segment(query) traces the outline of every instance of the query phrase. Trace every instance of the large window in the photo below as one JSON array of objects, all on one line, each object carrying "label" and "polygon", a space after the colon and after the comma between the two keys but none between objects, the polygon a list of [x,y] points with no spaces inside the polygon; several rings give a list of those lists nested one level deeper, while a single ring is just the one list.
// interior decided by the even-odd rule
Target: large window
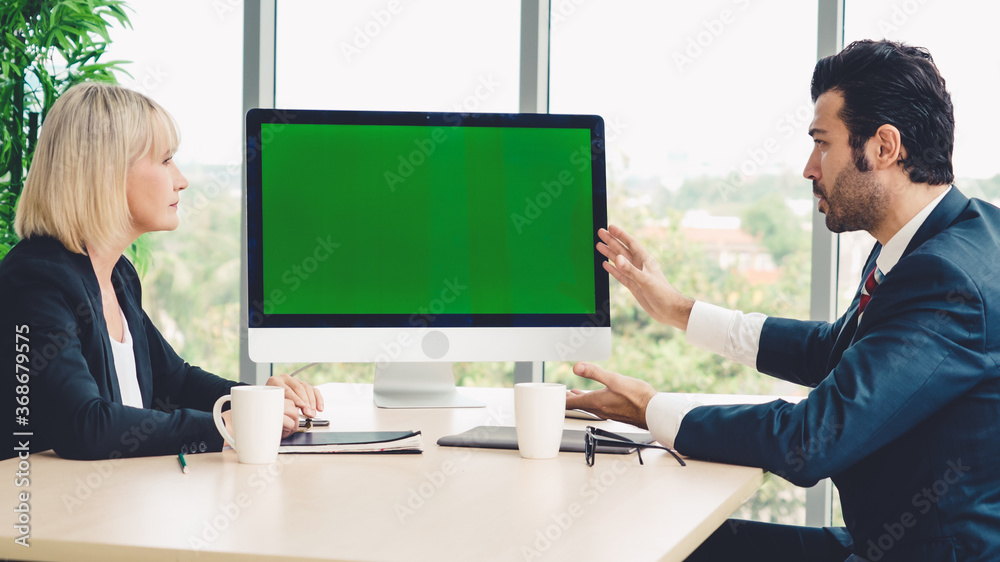
[{"label": "large window", "polygon": [[325,0],[278,0],[277,5],[276,50],[276,107],[330,109],[489,112],[517,111],[519,47],[520,1],[512,0],[479,3],[451,0],[415,3],[398,0],[374,0],[333,3]]},{"label": "large window", "polygon": [[[609,220],[633,232],[657,257],[668,278],[684,293],[714,304],[775,315],[808,318],[809,310],[811,186],[800,174],[812,147],[806,131],[813,114],[808,85],[816,58],[816,4],[790,0],[761,4],[723,0],[695,3],[595,0],[584,3],[553,2],[551,30],[551,113],[597,113],[605,118],[608,137]],[[663,391],[757,394],[801,394],[803,390],[687,345],[684,334],[650,320],[620,283],[612,283],[614,354],[605,367],[644,379]],[[804,492],[779,479],[772,479],[737,516],[787,523],[804,523]],[[583,383],[570,372],[571,364],[546,364],[546,376],[575,387]]]},{"label": "large window", "polygon": [[[551,31],[551,113],[597,113],[605,118],[608,138],[609,220],[631,231],[658,255],[667,276],[683,292],[710,303],[782,316],[808,317],[811,189],[800,173],[811,147],[805,132],[813,114],[808,88],[816,50],[816,27],[797,23],[816,21],[816,5],[789,0],[762,5],[726,0],[699,3],[621,2],[594,0],[565,10],[570,3],[553,3]],[[795,390],[768,377],[686,345],[683,334],[652,321],[617,282],[613,299],[614,356],[606,364],[612,369],[648,379],[658,390],[784,394]],[[547,372],[570,384],[579,384],[566,365],[547,365]]]},{"label": "large window", "polygon": [[143,308],[181,357],[212,372],[234,380],[238,378],[241,180],[242,144],[241,112],[243,11],[241,2],[188,0],[161,3],[153,0],[128,0],[132,29],[113,29],[106,59],[132,61],[125,67],[132,76],[120,76],[119,83],[149,95],[170,111],[180,128],[182,140],[174,161],[189,180],[189,188],[180,196],[180,225],[177,231],[147,234],[153,252],[148,269],[143,276]]}]

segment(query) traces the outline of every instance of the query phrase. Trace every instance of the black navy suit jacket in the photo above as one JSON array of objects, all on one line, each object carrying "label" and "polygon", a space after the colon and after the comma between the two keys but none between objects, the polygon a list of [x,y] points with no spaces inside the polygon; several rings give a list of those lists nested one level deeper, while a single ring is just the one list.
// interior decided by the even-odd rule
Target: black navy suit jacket
[{"label": "black navy suit jacket", "polygon": [[[113,270],[112,281],[132,335],[137,375],[144,408],[123,406],[98,283],[89,257],[68,251],[59,241],[46,237],[33,237],[17,244],[0,263],[0,292],[5,302],[0,314],[0,367],[4,371],[3,400],[8,439],[15,432],[32,432],[31,436],[14,436],[14,442],[0,454],[0,459],[15,455],[18,444],[28,441],[31,453],[51,449],[64,458],[93,459],[219,451],[224,443],[214,424],[210,410],[217,398],[228,393],[234,383],[187,364],[171,348],[141,308],[141,287],[134,267],[122,256]],[[27,402],[21,405],[24,387],[18,388],[17,374],[29,370]],[[19,426],[17,416],[23,413],[29,425]]]},{"label": "black navy suit jacket", "polygon": [[[806,487],[830,476],[839,489],[846,526],[854,541],[853,561],[1000,561],[1000,257],[1000,209],[965,196],[953,187],[920,227],[899,260],[879,286],[859,322],[857,296],[845,315],[832,323],[768,318],[764,324],[756,363],[761,372],[815,388],[798,405],[782,401],[750,406],[702,406],[684,416],[675,444],[683,454],[729,463],[760,467]],[[865,266],[865,274],[872,270],[881,247],[877,243]]]}]

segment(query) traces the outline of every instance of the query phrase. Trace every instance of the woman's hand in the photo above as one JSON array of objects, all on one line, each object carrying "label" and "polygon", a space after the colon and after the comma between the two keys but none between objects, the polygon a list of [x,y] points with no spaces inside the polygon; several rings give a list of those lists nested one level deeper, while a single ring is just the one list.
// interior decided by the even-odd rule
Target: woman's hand
[{"label": "woman's hand", "polygon": [[266,385],[282,387],[285,393],[285,413],[283,424],[282,436],[286,437],[298,430],[299,412],[306,417],[315,417],[319,412],[324,410],[324,404],[322,393],[308,383],[291,377],[286,374],[269,377]]},{"label": "woman's hand", "polygon": [[611,261],[603,264],[606,271],[627,287],[637,301],[650,316],[659,322],[681,329],[685,331],[694,301],[684,296],[673,287],[665,277],[653,256],[642,247],[640,243],[622,228],[611,225],[608,230],[601,229],[597,232],[602,242],[597,244],[596,249]]},{"label": "woman's hand", "polygon": [[299,426],[299,414],[300,410],[291,399],[284,399],[284,413],[282,425],[282,438],[287,437],[298,430]]}]

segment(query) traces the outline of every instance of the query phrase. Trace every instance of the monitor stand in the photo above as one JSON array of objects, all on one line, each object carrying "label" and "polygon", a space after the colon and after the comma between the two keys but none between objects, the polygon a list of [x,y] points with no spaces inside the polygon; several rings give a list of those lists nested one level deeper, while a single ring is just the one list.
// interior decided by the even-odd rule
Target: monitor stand
[{"label": "monitor stand", "polygon": [[428,362],[402,363],[394,362],[383,364],[376,364],[374,383],[374,401],[379,408],[451,408],[484,407],[485,404],[462,395],[457,392],[452,362]]}]

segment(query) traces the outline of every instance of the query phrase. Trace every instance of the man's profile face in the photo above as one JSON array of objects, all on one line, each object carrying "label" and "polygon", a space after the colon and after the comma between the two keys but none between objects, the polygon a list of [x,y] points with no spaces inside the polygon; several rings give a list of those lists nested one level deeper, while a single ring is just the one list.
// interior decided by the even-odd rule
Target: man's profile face
[{"label": "man's profile face", "polygon": [[882,221],[885,215],[889,197],[888,191],[881,185],[873,171],[859,171],[849,141],[849,131],[839,114],[844,102],[842,94],[838,91],[832,90],[821,94],[816,101],[814,118],[809,128],[809,134],[813,137],[814,147],[803,173],[806,178],[813,181],[813,194],[819,198],[818,210],[826,215],[826,227],[834,233],[859,230],[873,231]]}]

